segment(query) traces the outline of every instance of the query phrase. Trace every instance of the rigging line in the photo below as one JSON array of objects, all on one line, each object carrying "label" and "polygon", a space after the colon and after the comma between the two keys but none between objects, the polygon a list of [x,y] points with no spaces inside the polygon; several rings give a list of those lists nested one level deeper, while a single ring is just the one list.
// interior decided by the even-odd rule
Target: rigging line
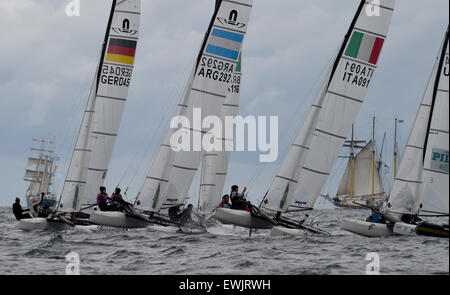
[{"label": "rigging line", "polygon": [[[144,167],[148,167],[149,170],[154,157],[158,154],[156,154],[152,157],[148,156],[151,151],[154,153],[159,149],[157,149],[153,152],[150,148],[152,144],[162,142],[165,130],[168,130],[168,128],[160,128],[164,125],[167,125],[167,120],[172,117],[168,115],[170,110],[175,109],[181,96],[187,86],[181,86],[172,88],[172,94],[169,94],[169,98],[172,97],[176,97],[176,99],[168,99],[165,103],[161,105],[160,113],[162,116],[159,122],[157,127],[150,131],[152,135],[149,139],[148,143],[144,149],[142,155],[143,153],[144,158],[148,158],[148,164]],[[139,161],[138,166],[135,171],[128,184],[129,188],[134,182],[136,177],[145,161]],[[186,85],[190,77],[190,72],[188,69],[191,64],[187,64],[184,69],[184,83],[178,85]],[[157,131],[159,131],[158,137],[155,137]]]}]

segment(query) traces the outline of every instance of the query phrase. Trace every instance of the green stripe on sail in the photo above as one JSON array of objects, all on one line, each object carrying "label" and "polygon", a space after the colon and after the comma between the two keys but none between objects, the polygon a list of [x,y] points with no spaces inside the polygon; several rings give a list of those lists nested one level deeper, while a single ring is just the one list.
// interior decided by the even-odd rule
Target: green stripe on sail
[{"label": "green stripe on sail", "polygon": [[236,73],[240,73],[241,71],[241,53],[239,56],[238,62],[236,66],[235,71]]},{"label": "green stripe on sail", "polygon": [[364,34],[360,32],[358,32],[354,31],[352,36],[347,48],[345,55],[350,57],[357,58],[358,54]]}]

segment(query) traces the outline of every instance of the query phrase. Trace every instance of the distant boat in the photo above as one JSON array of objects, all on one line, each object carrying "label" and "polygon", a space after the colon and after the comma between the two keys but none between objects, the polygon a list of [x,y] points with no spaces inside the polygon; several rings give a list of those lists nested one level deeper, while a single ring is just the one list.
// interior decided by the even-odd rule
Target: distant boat
[{"label": "distant boat", "polygon": [[29,220],[25,219],[19,221],[19,228],[29,230],[37,228],[41,229],[49,226],[57,228],[64,228],[64,224],[72,226],[76,223],[89,224],[87,218],[96,204],[96,196],[105,179],[118,132],[123,111],[127,97],[134,65],[134,57],[137,44],[140,21],[140,0],[113,0],[100,57],[86,105],[60,198],[53,219],[42,218]]},{"label": "distant boat", "polygon": [[[366,96],[367,91],[373,78],[384,41],[386,37],[393,12],[394,1],[380,1],[380,5],[370,3],[362,0],[359,5],[351,24],[332,66],[329,70],[319,92],[316,97],[303,124],[300,129],[283,162],[261,203],[259,208],[253,206],[251,212],[222,208],[218,208],[215,215],[220,221],[249,228],[272,229],[273,234],[303,234],[304,230],[316,233],[326,233],[326,231],[307,225],[303,216],[301,221],[286,217],[286,213],[306,211],[312,209],[328,176],[349,133],[354,120]],[[367,12],[375,5],[380,9],[381,17],[370,17]]]},{"label": "distant boat", "polygon": [[[345,146],[350,147],[350,153],[346,168],[338,189],[336,196],[332,199],[329,195],[323,196],[337,207],[359,209],[367,209],[356,203],[362,203],[368,206],[380,207],[386,198],[382,180],[380,176],[381,163],[381,159],[375,160],[375,145],[373,139],[363,146],[360,145],[366,141],[357,141],[353,140],[353,127],[352,130],[352,139],[346,142]],[[354,156],[354,149],[358,148],[362,149]]]},{"label": "distant boat", "polygon": [[37,217],[40,213],[35,209],[41,208],[41,210],[51,211],[51,210],[55,209],[57,201],[56,195],[50,192],[50,187],[52,183],[52,178],[54,170],[54,162],[56,158],[54,151],[50,149],[55,142],[50,139],[41,138],[43,139],[33,139],[34,142],[40,142],[40,147],[31,147],[31,151],[38,152],[38,156],[30,157],[28,159],[28,163],[24,178],[25,181],[30,182],[26,192],[26,199],[28,207],[31,211],[32,216]]},{"label": "distant boat", "polygon": [[384,236],[396,234],[407,235],[420,234],[441,237],[449,237],[449,226],[411,220],[421,213],[422,216],[436,216],[449,217],[449,67],[449,28],[448,26],[441,47],[413,125],[388,199],[382,210],[389,224],[374,223],[349,219],[344,219],[341,225],[342,229],[364,236]]}]

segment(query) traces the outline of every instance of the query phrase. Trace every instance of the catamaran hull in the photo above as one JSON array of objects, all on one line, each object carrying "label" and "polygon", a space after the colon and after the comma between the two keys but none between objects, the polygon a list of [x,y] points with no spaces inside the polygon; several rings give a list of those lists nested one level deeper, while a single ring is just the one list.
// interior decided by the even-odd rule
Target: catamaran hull
[{"label": "catamaran hull", "polygon": [[24,219],[20,220],[17,225],[17,228],[25,231],[42,230],[49,230],[60,231],[65,230],[71,228],[71,226],[65,223],[58,220],[49,220],[45,218],[41,218],[37,217],[36,218]]},{"label": "catamaran hull", "polygon": [[369,237],[376,237],[389,236],[394,235],[393,231],[385,224],[375,223],[358,220],[348,219],[343,219],[341,223],[341,228],[345,230],[362,236]]},{"label": "catamaran hull", "polygon": [[423,222],[416,226],[416,233],[419,235],[431,236],[436,237],[444,237],[449,238],[449,228],[447,224],[447,226],[434,224],[427,222]]},{"label": "catamaran hull", "polygon": [[415,236],[416,234],[416,229],[417,225],[404,223],[402,222],[396,222],[394,226],[393,232],[398,235],[411,236]]},{"label": "catamaran hull", "polygon": [[18,229],[26,231],[40,230],[44,230],[48,228],[48,223],[46,218],[41,218],[35,217],[37,218],[22,219],[18,221],[17,226]]},{"label": "catamaran hull", "polygon": [[217,208],[214,216],[220,221],[227,224],[231,224],[238,225],[244,227],[256,229],[271,229],[274,225],[268,221],[252,216],[250,212],[243,210],[237,210],[225,208]]},{"label": "catamaran hull", "polygon": [[90,215],[89,220],[91,223],[103,226],[121,228],[143,228],[148,227],[149,223],[143,220],[129,216],[122,212],[116,211],[93,211]]}]

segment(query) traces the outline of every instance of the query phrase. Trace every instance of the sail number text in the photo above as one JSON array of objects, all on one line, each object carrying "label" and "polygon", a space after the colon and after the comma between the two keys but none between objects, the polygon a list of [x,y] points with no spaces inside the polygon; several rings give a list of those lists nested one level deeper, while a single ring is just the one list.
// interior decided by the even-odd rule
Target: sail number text
[{"label": "sail number text", "polygon": [[343,81],[346,82],[350,83],[353,85],[355,85],[368,88],[370,81],[374,72],[374,68],[367,66],[362,65],[358,63],[352,62],[348,62],[347,60],[345,67],[345,71],[343,77]]},{"label": "sail number text", "polygon": [[[204,77],[216,81],[235,84],[240,84],[240,76],[234,74],[234,69],[235,65],[233,63],[222,61],[212,58],[206,57],[202,57],[202,58],[199,64],[199,68],[197,76]],[[237,87],[237,92],[239,91],[239,87]]]},{"label": "sail number text", "polygon": [[104,64],[102,68],[100,80],[102,84],[106,84],[110,85],[121,86],[129,87],[132,73],[132,69],[130,68],[112,65]]}]

